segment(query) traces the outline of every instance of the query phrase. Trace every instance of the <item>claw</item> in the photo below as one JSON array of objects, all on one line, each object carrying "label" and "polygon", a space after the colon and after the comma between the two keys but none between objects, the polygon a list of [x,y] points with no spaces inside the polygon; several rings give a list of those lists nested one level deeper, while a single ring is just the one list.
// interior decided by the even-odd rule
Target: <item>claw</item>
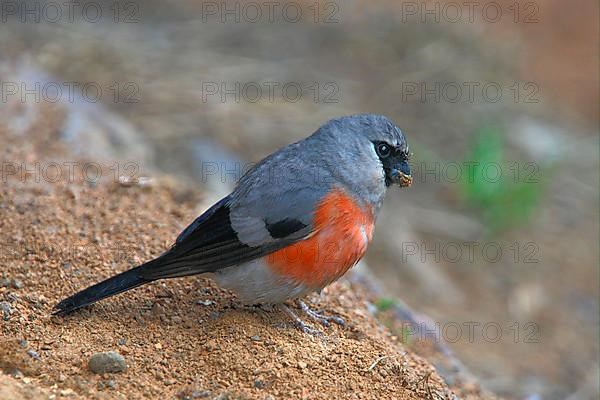
[{"label": "claw", "polygon": [[300,319],[288,306],[284,304],[280,304],[280,308],[290,316],[293,320],[297,328],[301,329],[305,333],[318,337],[323,336],[323,332],[313,328]]},{"label": "claw", "polygon": [[333,322],[341,326],[345,326],[345,321],[342,317],[334,315],[332,316],[326,316],[316,312],[309,308],[309,306],[301,300],[297,300],[303,312],[311,318],[315,320],[325,326],[329,326],[329,322]]},{"label": "claw", "polygon": [[[336,323],[341,326],[345,326],[345,321],[342,317],[336,316],[326,316],[311,310],[307,304],[298,299],[298,303],[301,309],[307,316],[325,326],[329,326],[330,322]],[[290,316],[298,328],[304,332],[311,335],[320,337],[324,335],[323,333],[307,324],[293,311],[285,304],[279,304],[280,308]]]}]

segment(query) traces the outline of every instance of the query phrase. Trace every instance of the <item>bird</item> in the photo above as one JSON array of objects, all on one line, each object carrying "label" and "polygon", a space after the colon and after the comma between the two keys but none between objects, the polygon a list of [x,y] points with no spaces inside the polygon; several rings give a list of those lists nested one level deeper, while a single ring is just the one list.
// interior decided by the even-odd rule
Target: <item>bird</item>
[{"label": "bird", "polygon": [[374,114],[357,114],[333,119],[323,124],[310,136],[281,148],[257,163],[240,178],[232,192],[210,207],[179,234],[173,245],[158,257],[87,288],[59,302],[54,309],[54,314],[63,315],[109,297],[158,280],[210,273],[220,287],[232,290],[244,304],[271,304],[281,306],[305,332],[314,331],[283,303],[295,299],[307,315],[325,325],[332,321],[343,325],[343,318],[323,315],[312,310],[301,299],[309,294],[318,292],[341,277],[363,257],[373,236],[375,223],[387,190],[391,186],[409,187],[412,183],[409,146],[403,133],[388,117]]}]

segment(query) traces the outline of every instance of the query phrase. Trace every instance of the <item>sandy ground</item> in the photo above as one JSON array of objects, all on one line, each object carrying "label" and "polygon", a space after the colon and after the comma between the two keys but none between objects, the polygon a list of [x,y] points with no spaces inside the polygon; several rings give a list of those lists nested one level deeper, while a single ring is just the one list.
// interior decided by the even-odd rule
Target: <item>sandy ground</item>
[{"label": "sandy ground", "polygon": [[[476,385],[463,386],[454,381],[452,390],[425,359],[406,350],[392,334],[374,319],[367,305],[375,300],[365,287],[345,280],[330,287],[312,301],[317,308],[340,314],[348,321],[347,327],[326,327],[322,337],[313,337],[294,328],[289,318],[279,310],[240,306],[233,295],[216,287],[209,279],[194,277],[153,284],[108,300],[67,317],[53,317],[50,310],[57,301],[79,289],[161,253],[194,216],[194,208],[203,197],[166,178],[160,178],[149,187],[125,186],[114,180],[110,166],[101,166],[104,178],[93,184],[84,180],[76,167],[73,181],[64,176],[54,182],[48,169],[40,174],[23,172],[20,166],[40,163],[40,171],[51,163],[77,162],[58,139],[52,120],[61,116],[51,112],[31,128],[35,135],[16,136],[0,127],[1,163],[18,166],[14,173],[4,168],[0,193],[0,231],[2,278],[0,293],[0,399],[79,398],[162,398],[276,399],[283,398],[321,399],[326,398],[403,399],[422,398],[485,397]],[[125,357],[128,368],[124,373],[97,375],[88,370],[88,362],[93,353],[114,350]]]},{"label": "sandy ground", "polygon": [[[407,133],[417,162],[463,160],[481,123],[499,120],[506,124],[507,162],[539,162],[542,176],[554,176],[532,221],[499,237],[480,239],[477,227],[486,223],[475,210],[460,200],[460,188],[442,177],[441,183],[421,175],[412,188],[388,195],[366,261],[385,286],[385,297],[397,298],[442,324],[495,321],[507,332],[498,343],[464,340],[450,344],[463,362],[491,389],[510,398],[598,398],[598,179],[597,2],[576,5],[558,0],[539,1],[538,23],[515,23],[509,8],[515,0],[497,1],[506,11],[501,23],[430,23],[396,23],[402,3],[388,0],[375,9],[365,0],[340,7],[340,24],[254,24],[190,23],[201,6],[195,1],[160,2],[147,0],[141,4],[140,24],[88,24],[22,24],[17,15],[0,25],[0,73],[2,82],[26,82],[28,87],[41,82],[98,82],[106,92],[91,119],[85,118],[92,104],[69,104],[71,122],[61,135],[75,137],[77,150],[93,149],[126,150],[127,158],[197,180],[192,186],[200,186],[198,159],[194,145],[209,138],[248,161],[255,161],[274,150],[309,133],[328,118],[353,112],[376,111],[393,117]],[[252,82],[263,76],[283,82],[334,82],[340,86],[339,103],[314,102],[311,95],[296,103],[284,101],[267,102],[201,101],[199,81]],[[538,264],[515,263],[510,255],[493,264],[481,258],[472,263],[401,261],[399,241],[427,244],[506,239],[505,254],[510,254],[509,244],[535,242],[540,248]],[[403,82],[497,82],[508,89],[515,81],[537,83],[539,103],[516,102],[508,94],[498,103],[486,105],[483,101],[452,103],[401,99]],[[28,127],[34,104],[30,95],[21,112],[3,115],[13,102],[0,104],[0,123],[27,131],[37,139],[27,147],[31,137],[8,143],[3,132],[0,143],[0,161],[72,160],[72,156],[56,149],[55,130],[48,115]],[[198,213],[190,209],[206,202],[168,189],[176,200],[164,200],[179,214],[170,219],[177,225],[162,229],[130,225],[128,234],[156,254],[167,247],[178,231]],[[66,271],[64,285],[44,306],[44,314],[54,300],[99,279],[87,271],[100,260],[84,258],[76,249],[61,257],[75,267],[75,272]],[[113,249],[116,242],[97,243],[94,252],[116,262],[99,272],[104,277],[151,256],[138,246],[128,246],[124,255]],[[48,191],[64,190],[46,182],[20,186],[13,182],[9,197],[25,211],[30,197],[49,205]],[[136,196],[135,191],[107,184],[68,203],[55,198],[61,208],[87,207],[85,202],[110,188],[119,192],[105,196]],[[0,259],[0,274],[25,276],[31,260],[9,254]],[[539,343],[514,342],[510,329],[517,321],[522,327],[531,321],[539,327]],[[21,278],[24,288],[0,288],[0,300],[15,306],[10,323],[20,315],[11,295],[38,294],[30,280]],[[126,104],[110,95],[114,82],[139,85],[138,103]],[[111,209],[90,209],[90,220],[68,220],[72,229],[87,229],[110,217]],[[138,309],[155,296],[152,292],[124,296]],[[142,197],[145,210],[166,224],[165,213]],[[2,244],[17,250],[9,229],[0,229]],[[449,375],[426,350],[422,355],[450,382]],[[29,242],[31,251],[57,257],[66,251],[37,250],[38,244]],[[65,240],[89,247],[90,236],[73,236]],[[149,163],[132,157],[131,153],[156,155]],[[566,117],[576,122],[587,115],[586,129],[572,125]],[[546,165],[548,155],[556,163],[554,150],[559,150],[557,167]],[[197,291],[189,296],[190,305],[203,298]],[[527,15],[529,3],[521,2],[521,18]],[[406,216],[394,212],[395,207],[410,208]],[[79,194],[79,182],[64,189]],[[5,214],[0,211],[0,228],[4,228]],[[181,294],[175,281],[166,285]],[[104,175],[111,178],[114,171],[104,169]],[[109,8],[114,0],[99,2]],[[159,239],[142,237],[152,232]],[[23,150],[11,153],[10,145]]]}]

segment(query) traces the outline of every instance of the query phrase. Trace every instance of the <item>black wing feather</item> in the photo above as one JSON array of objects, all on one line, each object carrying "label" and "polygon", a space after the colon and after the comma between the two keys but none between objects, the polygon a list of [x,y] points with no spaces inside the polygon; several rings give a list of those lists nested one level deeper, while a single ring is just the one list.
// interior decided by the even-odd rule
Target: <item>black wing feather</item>
[{"label": "black wing feather", "polygon": [[143,271],[142,276],[147,279],[159,279],[177,277],[210,272],[214,272],[220,269],[240,264],[265,255],[294,241],[282,239],[256,247],[248,246],[240,241],[237,234],[232,227],[230,218],[229,200],[227,196],[208,210],[183,231],[177,239],[175,245],[161,257],[165,260],[160,266],[155,265]]},{"label": "black wing feather", "polygon": [[[65,299],[55,306],[55,314],[65,314],[103,299],[159,279],[179,277],[210,272],[236,265],[265,255],[300,239],[281,239],[256,247],[248,246],[240,241],[237,234],[232,228],[230,218],[229,197],[225,197],[200,216],[179,235],[173,247],[155,259],[89,287]],[[288,222],[282,225],[275,224],[277,233],[282,233],[282,229],[289,232],[292,228]],[[301,229],[304,225],[292,224]]]},{"label": "black wing feather", "polygon": [[293,218],[285,218],[285,219],[272,223],[267,221],[265,225],[268,231],[273,238],[277,238],[279,239],[287,237],[298,231],[307,227],[308,226],[301,221]]}]

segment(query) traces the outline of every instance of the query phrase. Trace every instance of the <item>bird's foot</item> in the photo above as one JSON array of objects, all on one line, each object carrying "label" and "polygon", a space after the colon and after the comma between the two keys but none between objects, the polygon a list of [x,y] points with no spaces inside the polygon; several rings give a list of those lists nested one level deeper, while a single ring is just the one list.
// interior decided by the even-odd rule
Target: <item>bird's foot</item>
[{"label": "bird's foot", "polygon": [[345,320],[341,317],[336,315],[328,316],[319,313],[309,308],[307,304],[300,300],[298,300],[298,303],[303,312],[309,317],[325,326],[329,326],[330,322],[336,323],[336,324],[341,326],[345,326]]},{"label": "bird's foot", "polygon": [[280,304],[280,308],[289,316],[290,316],[297,328],[301,329],[305,333],[318,337],[323,336],[323,332],[316,329],[307,324],[292,311],[288,306],[284,304]]},{"label": "bird's foot", "polygon": [[[297,300],[298,304],[303,313],[313,320],[325,326],[329,326],[331,322],[335,323],[341,326],[345,326],[345,321],[342,317],[334,315],[330,316],[323,315],[309,308],[307,304],[300,300]],[[308,334],[320,337],[324,335],[320,330],[314,328],[302,320],[291,308],[284,304],[281,304],[280,307],[285,313],[289,315],[299,329]]]}]

